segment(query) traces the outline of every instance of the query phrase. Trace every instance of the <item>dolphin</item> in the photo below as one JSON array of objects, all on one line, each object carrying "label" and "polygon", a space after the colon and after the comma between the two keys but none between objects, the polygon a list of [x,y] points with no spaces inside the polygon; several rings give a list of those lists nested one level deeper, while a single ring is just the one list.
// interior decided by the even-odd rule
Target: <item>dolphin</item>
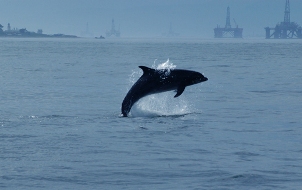
[{"label": "dolphin", "polygon": [[131,88],[125,97],[122,103],[121,111],[123,117],[127,117],[133,105],[140,99],[148,95],[174,90],[178,93],[173,97],[175,98],[181,95],[187,86],[203,82],[209,80],[200,73],[195,71],[175,69],[155,69],[149,68],[145,66],[138,66],[143,70],[143,74],[138,80]]}]

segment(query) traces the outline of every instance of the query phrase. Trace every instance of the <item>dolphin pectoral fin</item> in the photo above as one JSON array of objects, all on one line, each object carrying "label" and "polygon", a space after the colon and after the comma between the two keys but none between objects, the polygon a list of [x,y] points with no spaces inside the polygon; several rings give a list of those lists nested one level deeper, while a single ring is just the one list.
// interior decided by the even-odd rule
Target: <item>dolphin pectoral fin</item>
[{"label": "dolphin pectoral fin", "polygon": [[186,86],[182,85],[179,85],[177,89],[177,92],[175,96],[173,97],[175,98],[181,95],[185,89]]}]

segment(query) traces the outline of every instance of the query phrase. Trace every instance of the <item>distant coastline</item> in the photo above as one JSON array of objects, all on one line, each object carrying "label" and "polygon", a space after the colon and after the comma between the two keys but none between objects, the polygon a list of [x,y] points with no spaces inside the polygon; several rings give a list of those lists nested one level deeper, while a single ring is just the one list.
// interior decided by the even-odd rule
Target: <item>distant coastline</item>
[{"label": "distant coastline", "polygon": [[7,28],[8,29],[4,31],[2,28],[4,27],[0,24],[0,37],[7,37],[24,38],[78,38],[78,36],[72,35],[60,34],[62,33],[54,34],[43,34],[42,28],[41,30],[40,28],[37,32],[27,31],[26,28],[20,29],[15,28],[11,29],[10,23],[8,23]]}]

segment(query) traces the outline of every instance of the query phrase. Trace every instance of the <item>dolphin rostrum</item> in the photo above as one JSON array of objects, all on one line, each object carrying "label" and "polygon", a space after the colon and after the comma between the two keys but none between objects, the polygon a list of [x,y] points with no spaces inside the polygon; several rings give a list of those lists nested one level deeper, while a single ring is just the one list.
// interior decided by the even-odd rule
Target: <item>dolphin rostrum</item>
[{"label": "dolphin rostrum", "polygon": [[200,73],[195,71],[175,69],[167,70],[169,69],[155,69],[149,68],[145,66],[138,66],[143,70],[143,74],[138,80],[131,88],[124,99],[122,105],[121,111],[123,117],[127,117],[130,111],[132,106],[141,98],[151,94],[159,93],[174,90],[178,93],[173,97],[177,97],[181,95],[185,89],[185,87],[202,82],[209,80]]}]

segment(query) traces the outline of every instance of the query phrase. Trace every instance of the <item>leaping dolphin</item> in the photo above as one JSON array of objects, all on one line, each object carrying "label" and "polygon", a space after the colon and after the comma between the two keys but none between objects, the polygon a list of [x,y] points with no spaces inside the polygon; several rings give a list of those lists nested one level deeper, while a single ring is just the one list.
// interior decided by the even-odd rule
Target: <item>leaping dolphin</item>
[{"label": "leaping dolphin", "polygon": [[177,97],[181,95],[185,89],[185,87],[202,82],[209,80],[200,73],[195,71],[175,69],[167,70],[169,69],[155,69],[149,68],[145,66],[138,66],[143,70],[143,74],[138,80],[131,88],[123,100],[122,105],[121,111],[123,117],[127,117],[133,105],[141,98],[151,94],[159,93],[174,90],[178,93],[173,97]]}]

